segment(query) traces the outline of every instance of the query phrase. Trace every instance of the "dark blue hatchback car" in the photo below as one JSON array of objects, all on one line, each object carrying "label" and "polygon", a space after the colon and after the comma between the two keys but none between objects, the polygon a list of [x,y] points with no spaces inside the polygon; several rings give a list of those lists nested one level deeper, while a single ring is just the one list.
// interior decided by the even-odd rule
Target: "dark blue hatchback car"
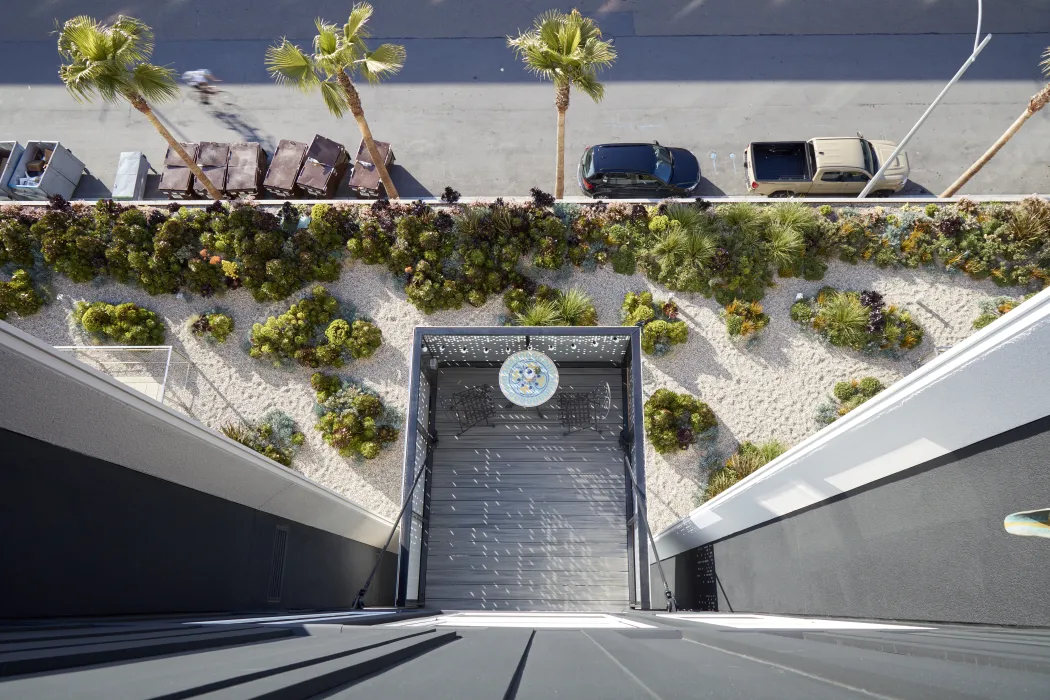
[{"label": "dark blue hatchback car", "polygon": [[669,148],[654,142],[647,144],[609,144],[587,147],[581,159],[578,170],[578,181],[584,194],[594,198],[645,198],[687,196],[694,191],[700,181],[700,168],[696,157],[687,150],[679,148]]}]

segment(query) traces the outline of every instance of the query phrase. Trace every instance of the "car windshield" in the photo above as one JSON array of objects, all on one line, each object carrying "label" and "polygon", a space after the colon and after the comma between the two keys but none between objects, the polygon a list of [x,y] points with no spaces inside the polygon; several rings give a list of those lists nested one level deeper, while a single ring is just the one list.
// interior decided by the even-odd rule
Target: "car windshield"
[{"label": "car windshield", "polygon": [[865,140],[863,142],[863,148],[866,171],[872,176],[876,173],[879,166],[878,161],[871,143]]},{"label": "car windshield", "polygon": [[653,146],[656,159],[653,175],[663,182],[666,183],[670,181],[673,168],[673,159],[669,150],[658,145]]}]

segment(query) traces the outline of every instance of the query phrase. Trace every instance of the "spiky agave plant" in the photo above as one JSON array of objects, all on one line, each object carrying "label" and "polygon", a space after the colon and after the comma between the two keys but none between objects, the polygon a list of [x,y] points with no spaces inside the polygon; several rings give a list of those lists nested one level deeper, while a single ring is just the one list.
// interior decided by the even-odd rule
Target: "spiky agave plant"
[{"label": "spiky agave plant", "polygon": [[832,345],[861,349],[868,340],[867,330],[869,318],[869,310],[863,306],[856,295],[843,292],[828,295],[820,306],[816,318]]},{"label": "spiky agave plant", "polygon": [[779,204],[767,210],[763,218],[767,256],[777,270],[786,275],[792,274],[799,264],[805,251],[806,236],[814,230],[818,224],[817,213],[811,208],[798,202]]},{"label": "spiky agave plant", "polygon": [[558,306],[555,302],[546,300],[535,300],[522,312],[515,315],[515,324],[519,326],[554,326],[565,325],[565,321]]},{"label": "spiky agave plant", "polygon": [[573,287],[563,294],[558,304],[558,308],[562,319],[568,326],[597,326],[597,314],[591,298],[581,288]]}]

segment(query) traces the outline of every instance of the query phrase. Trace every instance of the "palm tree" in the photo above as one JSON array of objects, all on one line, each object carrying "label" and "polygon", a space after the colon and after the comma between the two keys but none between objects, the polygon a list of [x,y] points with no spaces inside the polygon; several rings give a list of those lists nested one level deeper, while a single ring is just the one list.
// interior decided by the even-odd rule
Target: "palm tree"
[{"label": "palm tree", "polygon": [[556,151],[555,197],[562,198],[564,194],[564,148],[565,116],[570,100],[570,88],[574,86],[598,103],[604,97],[604,85],[597,80],[597,73],[612,64],[617,57],[611,42],[601,40],[602,34],[594,21],[584,17],[575,9],[567,14],[551,9],[537,18],[532,29],[513,38],[507,37],[508,44],[524,62],[528,70],[555,84],[555,103],[558,113]]},{"label": "palm tree", "polygon": [[148,64],[154,45],[152,29],[135,18],[120,15],[109,26],[87,16],[78,16],[67,21],[58,32],[58,50],[64,61],[59,70],[59,76],[73,97],[81,102],[89,102],[96,94],[111,104],[123,99],[145,116],[216,201],[223,196],[179,143],[153,113],[149,103],[173,100],[180,94],[173,69]]},{"label": "palm tree", "polygon": [[[1037,93],[1030,100],[1024,111],[1006,131],[985,153],[981,158],[972,165],[945,191],[940,196],[944,198],[952,196],[983,168],[1020,129],[1027,120],[1050,103],[1050,82]],[[1042,54],[1043,60],[1040,64],[1045,77],[1050,78],[1050,47]]]},{"label": "palm tree", "polygon": [[348,110],[356,120],[370,158],[378,173],[388,198],[397,198],[398,194],[380,155],[365,117],[359,93],[351,76],[360,76],[373,85],[385,78],[396,74],[404,65],[406,54],[403,45],[383,44],[371,52],[364,41],[370,34],[367,23],[374,10],[369,3],[354,3],[347,23],[341,27],[318,18],[314,21],[318,33],[314,38],[312,54],[307,54],[286,39],[266,51],[266,66],[277,83],[292,85],[305,92],[319,88],[328,110],[337,117],[342,117]]}]

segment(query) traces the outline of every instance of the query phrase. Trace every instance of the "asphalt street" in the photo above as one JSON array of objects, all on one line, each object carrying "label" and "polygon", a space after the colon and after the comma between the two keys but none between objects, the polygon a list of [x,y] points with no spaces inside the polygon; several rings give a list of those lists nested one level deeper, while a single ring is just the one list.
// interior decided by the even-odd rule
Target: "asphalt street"
[{"label": "asphalt street", "polygon": [[[600,21],[620,52],[616,65],[604,74],[607,98],[600,106],[575,93],[567,118],[567,177],[573,180],[577,155],[589,144],[611,141],[653,141],[692,149],[703,163],[703,194],[742,194],[746,190],[740,156],[748,141],[853,134],[896,140],[903,136],[969,54],[974,40],[975,2],[959,0],[860,2],[856,0],[671,0],[576,2]],[[75,103],[57,80],[58,57],[51,32],[55,20],[84,12],[105,19],[119,12],[138,15],[153,25],[158,39],[155,61],[182,70],[207,67],[224,80],[222,96],[205,108],[186,95],[156,109],[175,134],[184,140],[259,141],[269,150],[283,137],[307,141],[317,132],[355,149],[360,138],[353,120],[331,118],[317,94],[307,95],[273,84],[261,64],[266,45],[282,34],[303,45],[309,44],[314,13],[338,21],[351,3],[319,0],[304,10],[302,2],[171,2],[55,1],[17,6],[0,28],[0,140],[58,139],[89,166],[77,197],[107,196],[121,150],[142,150],[154,165],[161,163],[166,145],[146,121],[127,106]],[[526,74],[502,39],[548,6],[567,3],[430,0],[376,1],[375,43],[389,37],[406,46],[408,58],[403,74],[383,86],[362,88],[365,107],[375,137],[392,142],[398,160],[393,175],[403,197],[439,194],[447,184],[467,195],[521,195],[531,187],[552,188],[555,123],[552,86]],[[1043,82],[1037,65],[1050,43],[1050,4],[1044,0],[1009,0],[987,4],[984,28],[996,36],[908,147],[913,169],[909,193],[940,192],[1012,123]],[[1035,117],[963,192],[1002,194],[1050,192],[1050,109]]]}]

